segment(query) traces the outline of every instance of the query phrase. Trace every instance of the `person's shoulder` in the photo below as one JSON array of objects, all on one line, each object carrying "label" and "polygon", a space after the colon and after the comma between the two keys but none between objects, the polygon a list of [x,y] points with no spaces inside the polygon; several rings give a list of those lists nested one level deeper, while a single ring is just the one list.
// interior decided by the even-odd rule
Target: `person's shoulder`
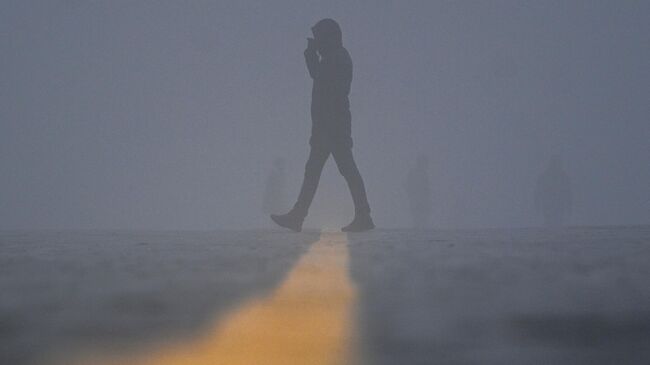
[{"label": "person's shoulder", "polygon": [[350,60],[351,62],[351,58],[350,54],[346,48],[342,47],[340,48],[341,56],[342,57],[346,59],[346,60]]},{"label": "person's shoulder", "polygon": [[332,57],[334,61],[335,62],[339,64],[351,64],[352,62],[351,57],[349,53],[346,48],[342,47],[340,47],[334,51]]}]

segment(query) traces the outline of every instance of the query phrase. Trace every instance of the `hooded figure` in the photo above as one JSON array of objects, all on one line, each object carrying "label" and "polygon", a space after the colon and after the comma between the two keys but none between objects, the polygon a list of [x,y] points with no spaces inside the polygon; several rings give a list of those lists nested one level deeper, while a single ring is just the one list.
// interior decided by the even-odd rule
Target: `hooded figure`
[{"label": "hooded figure", "polygon": [[285,199],[286,177],[285,160],[281,158],[277,158],[274,162],[271,170],[267,178],[264,192],[262,209],[264,213],[269,214],[275,211],[286,209]]},{"label": "hooded figure", "polygon": [[548,164],[547,168],[543,172],[538,178],[534,196],[536,209],[543,217],[545,226],[555,227],[563,225],[568,219],[571,213],[572,199],[571,183],[569,177],[564,169],[562,161],[559,156],[553,156]]},{"label": "hooded figure", "polygon": [[312,137],[309,144],[335,145],[339,147],[352,148],[350,106],[348,97],[352,79],[352,61],[348,51],[342,46],[342,34],[339,26],[333,19],[322,19],[312,29],[314,40],[310,40],[304,54],[309,73],[313,80],[311,112],[312,122]]},{"label": "hooded figure", "polygon": [[308,44],[304,54],[308,71],[313,81],[311,110],[312,126],[312,134],[310,140],[311,151],[306,165],[303,183],[297,202],[289,213],[282,215],[271,215],[272,220],[279,225],[296,231],[300,231],[316,191],[325,162],[332,154],[340,172],[346,180],[352,196],[355,208],[355,220],[341,230],[348,232],[366,231],[375,227],[370,216],[370,210],[363,181],[353,158],[352,149],[350,104],[348,99],[352,78],[352,59],[342,43],[342,33],[338,23],[331,19],[322,19],[312,29],[313,38],[308,38]]},{"label": "hooded figure", "polygon": [[430,221],[431,212],[432,208],[429,183],[428,159],[424,154],[417,157],[415,165],[409,170],[405,183],[405,189],[407,194],[410,211],[414,228],[423,229],[427,227]]}]

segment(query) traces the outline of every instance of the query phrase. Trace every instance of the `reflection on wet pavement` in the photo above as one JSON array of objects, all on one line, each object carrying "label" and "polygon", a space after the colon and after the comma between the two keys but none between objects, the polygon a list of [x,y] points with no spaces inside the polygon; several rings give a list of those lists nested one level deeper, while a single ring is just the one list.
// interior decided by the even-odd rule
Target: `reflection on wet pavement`
[{"label": "reflection on wet pavement", "polygon": [[241,365],[262,364],[323,364],[347,364],[353,362],[354,344],[353,312],[355,307],[356,293],[348,275],[348,252],[346,235],[338,233],[323,233],[321,237],[297,263],[281,285],[268,297],[256,299],[241,306],[196,337],[178,342],[162,344],[135,354],[84,355],[70,362],[75,364],[174,365],[216,364]]}]

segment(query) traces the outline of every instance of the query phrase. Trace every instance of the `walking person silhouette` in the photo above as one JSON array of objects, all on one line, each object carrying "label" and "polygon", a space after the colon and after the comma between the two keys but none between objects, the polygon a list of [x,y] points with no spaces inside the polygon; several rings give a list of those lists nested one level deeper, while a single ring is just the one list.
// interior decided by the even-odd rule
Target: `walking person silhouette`
[{"label": "walking person silhouette", "polygon": [[316,192],[324,164],[331,154],[334,158],[339,171],[346,181],[354,201],[355,213],[353,221],[341,230],[345,232],[360,232],[374,228],[363,180],[355,163],[352,152],[351,123],[351,116],[348,96],[352,79],[352,61],[348,51],[342,46],[342,33],[338,23],[331,19],[322,19],[312,28],[313,38],[308,38],[308,44],[304,54],[309,74],[313,80],[311,109],[312,133],[310,140],[311,151],[305,169],[304,179],[297,201],[292,209],[285,215],[271,215],[271,219],[277,224],[297,232],[301,231],[303,222]]}]

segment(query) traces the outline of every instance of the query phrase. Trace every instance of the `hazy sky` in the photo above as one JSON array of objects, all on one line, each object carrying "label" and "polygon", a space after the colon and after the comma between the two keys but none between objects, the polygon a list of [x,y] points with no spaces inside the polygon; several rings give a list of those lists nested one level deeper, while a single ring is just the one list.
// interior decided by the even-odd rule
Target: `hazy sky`
[{"label": "hazy sky", "polygon": [[[0,8],[0,228],[91,228],[196,229],[259,227],[268,223],[261,210],[264,182],[275,157],[287,158],[290,198],[296,197],[308,152],[310,83],[302,55],[310,27],[320,18],[331,17],[339,21],[355,67],[351,96],[354,151],[366,184],[376,224],[384,227],[401,226],[409,222],[403,182],[418,153],[429,155],[434,227],[530,226],[539,223],[532,204],[535,181],[553,154],[561,155],[574,187],[573,224],[650,224],[650,1],[227,1],[4,0]],[[345,183],[330,160],[306,225],[317,227],[347,223],[353,211]]]}]

